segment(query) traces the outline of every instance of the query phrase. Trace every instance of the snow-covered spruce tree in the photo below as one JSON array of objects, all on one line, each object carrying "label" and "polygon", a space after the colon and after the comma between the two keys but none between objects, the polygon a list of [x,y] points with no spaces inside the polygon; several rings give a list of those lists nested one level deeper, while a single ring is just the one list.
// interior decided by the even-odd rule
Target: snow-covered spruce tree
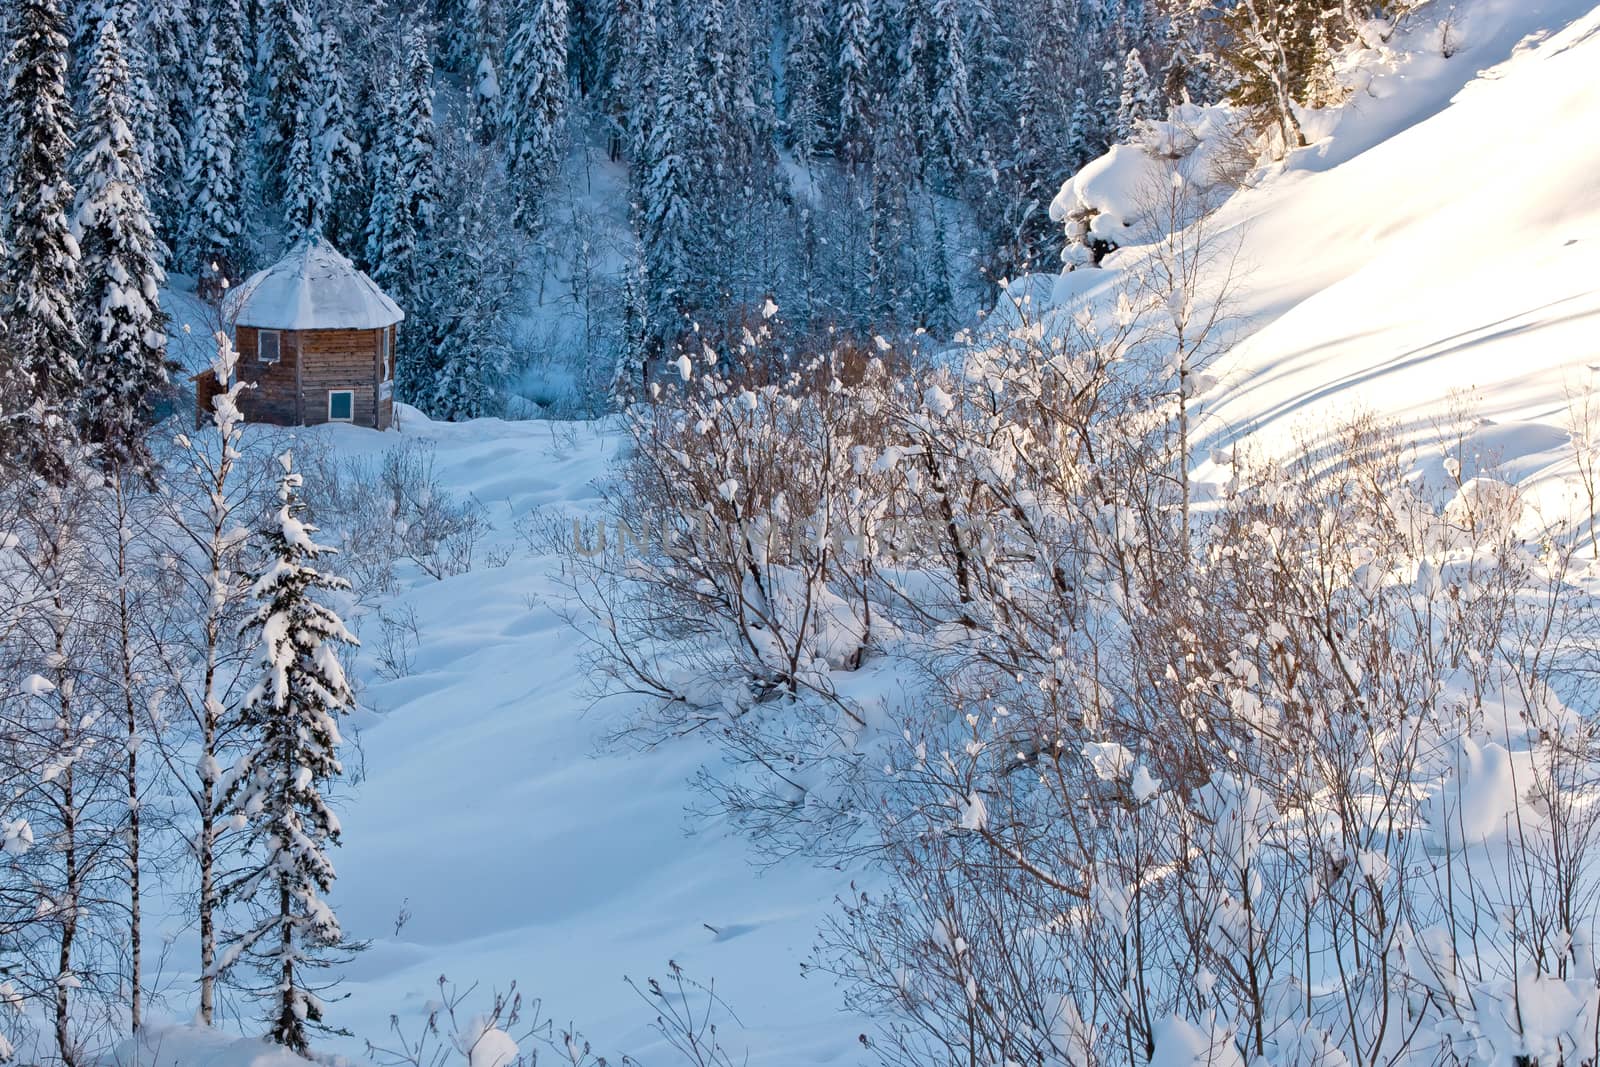
[{"label": "snow-covered spruce tree", "polygon": [[519,295],[518,250],[503,228],[503,207],[509,198],[490,151],[476,143],[469,128],[448,131],[440,146],[440,207],[438,227],[428,249],[426,272],[416,299],[416,321],[408,326],[409,342],[397,367],[396,390],[434,417],[457,421],[500,413],[502,392],[510,361],[508,321]]},{"label": "snow-covered spruce tree", "polygon": [[309,1031],[322,1023],[322,1003],[307,973],[330,964],[330,954],[351,949],[325,896],[336,875],[326,849],[339,841],[339,824],[323,792],[341,774],[339,717],[353,706],[354,698],[338,656],[338,646],[358,643],[335,612],[318,595],[349,589],[347,581],[317,570],[316,561],[329,550],[312,540],[317,528],[302,522],[301,478],[287,452],[280,457],[279,510],[260,535],[267,562],[254,576],[252,592],[259,605],[247,628],[259,638],[259,678],[240,708],[240,726],[249,738],[245,752],[227,775],[223,798],[248,822],[248,859],[222,886],[225,898],[250,904],[253,924],[234,933],[216,969],[220,974],[242,959],[254,964],[264,983],[255,991],[266,1006],[270,1039],[302,1054],[309,1049]]},{"label": "snow-covered spruce tree", "polygon": [[466,0],[468,28],[471,38],[469,53],[473,122],[477,138],[484,144],[493,142],[500,135],[505,105],[501,79],[504,20],[500,0]]},{"label": "snow-covered spruce tree", "polygon": [[284,180],[285,232],[291,243],[322,235],[327,212],[328,190],[323,178],[325,173],[315,161],[311,123],[305,111],[297,112],[292,145],[288,156]]},{"label": "snow-covered spruce tree", "polygon": [[435,125],[433,91],[434,70],[430,55],[431,35],[425,27],[416,27],[407,35],[404,79],[400,97],[402,124],[400,135],[396,143],[396,162],[402,203],[418,235],[425,235],[432,226],[437,198],[436,154],[437,134]]},{"label": "snow-covered spruce tree", "polygon": [[606,43],[611,65],[605,86],[607,115],[621,131],[613,140],[611,156],[614,161],[625,154],[638,166],[645,159],[662,71],[654,59],[657,54],[666,0],[619,0],[615,16],[608,21]]},{"label": "snow-covered spruce tree", "polygon": [[1107,146],[1104,130],[1104,123],[1082,89],[1077,89],[1074,94],[1066,143],[1067,158],[1074,161],[1074,170],[1103,153]]},{"label": "snow-covered spruce tree", "polygon": [[786,91],[785,118],[789,143],[801,163],[809,163],[814,153],[828,143],[829,90],[832,65],[829,47],[832,37],[832,28],[821,0],[791,0],[785,41],[784,82]]},{"label": "snow-covered spruce tree", "polygon": [[[139,149],[147,184],[146,197],[157,225],[157,235],[176,232],[183,214],[186,155],[186,125],[193,108],[191,65],[199,45],[194,36],[189,7],[185,0],[147,0],[128,6],[133,8],[131,35],[118,19],[118,28],[129,71],[130,120]],[[162,244],[160,259],[164,263],[169,250]]]},{"label": "snow-covered spruce tree", "polygon": [[1175,10],[1168,12],[1164,44],[1167,58],[1161,72],[1160,88],[1168,104],[1174,106],[1189,102],[1204,104],[1215,102],[1219,95],[1216,83],[1215,58],[1206,48],[1199,19],[1193,8],[1181,5]]},{"label": "snow-covered spruce tree", "polygon": [[187,155],[187,184],[189,199],[181,245],[182,262],[199,277],[201,296],[217,296],[222,279],[237,279],[244,259],[240,245],[243,233],[242,198],[239,175],[241,120],[244,103],[241,83],[228,76],[224,57],[218,47],[219,32],[213,27],[207,34],[200,75],[199,97]]},{"label": "snow-covered spruce tree", "polygon": [[86,439],[100,446],[102,463],[108,468],[144,468],[150,459],[143,437],[156,395],[167,385],[166,338],[158,291],[165,278],[158,260],[159,250],[144,189],[145,174],[127,117],[128,73],[115,20],[103,21],[89,73],[91,88],[88,117],[81,134],[85,146],[77,165],[79,183],[73,228],[81,253],[86,349],[83,367],[84,387],[80,415]]},{"label": "snow-covered spruce tree", "polygon": [[258,63],[261,70],[260,146],[263,188],[270,198],[283,196],[289,157],[293,149],[296,128],[301,116],[309,114],[315,103],[311,98],[315,30],[303,0],[266,0],[261,9]]},{"label": "snow-covered spruce tree", "polygon": [[651,332],[646,294],[648,286],[644,276],[642,258],[636,255],[624,281],[623,299],[623,329],[609,391],[610,400],[617,408],[625,408],[643,395],[651,350]]},{"label": "snow-covered spruce tree", "polygon": [[67,217],[74,197],[69,175],[73,123],[66,88],[68,38],[59,0],[24,0],[9,18],[14,37],[5,61],[3,116],[8,168],[3,189],[7,223],[3,241],[5,257],[0,267],[0,325],[5,326],[7,355],[0,387],[0,427],[9,453],[25,455],[39,468],[60,467],[58,439],[71,428],[69,416],[81,383],[82,341],[78,326],[79,250]]},{"label": "snow-covered spruce tree", "polygon": [[317,32],[312,71],[316,87],[310,119],[310,134],[319,188],[324,199],[321,228],[340,249],[356,249],[364,231],[367,202],[361,150],[345,66],[345,48],[336,28],[324,24]]},{"label": "snow-covered spruce tree", "polygon": [[871,0],[844,0],[838,11],[838,45],[837,72],[839,88],[838,121],[839,156],[848,165],[858,164],[865,159],[871,142],[871,117],[874,105],[873,100],[872,63],[878,47],[878,24]]},{"label": "snow-covered spruce tree", "polygon": [[685,150],[687,99],[687,73],[680,69],[669,69],[659,78],[654,106],[649,121],[650,134],[636,203],[645,277],[648,283],[649,319],[656,328],[655,342],[667,339],[681,327],[689,303],[687,289],[691,264],[690,247],[693,216],[691,166]]},{"label": "snow-covered spruce tree", "polygon": [[932,7],[932,17],[938,33],[937,72],[931,107],[930,154],[946,172],[949,180],[958,180],[970,161],[972,145],[972,109],[970,76],[967,57],[967,29],[963,16],[963,4],[956,0],[935,0]]},{"label": "snow-covered spruce tree", "polygon": [[537,227],[546,191],[558,180],[564,153],[564,129],[568,92],[568,0],[519,0],[512,12],[505,61],[505,125],[507,136],[507,169],[514,199],[513,223],[529,233]]},{"label": "snow-covered spruce tree", "polygon": [[385,75],[377,100],[378,126],[369,160],[373,183],[367,207],[362,260],[376,280],[388,287],[395,271],[393,267],[384,268],[384,261],[394,255],[391,244],[401,223],[400,215],[401,201],[398,168],[399,133],[401,122],[400,84],[397,69],[392,66]]},{"label": "snow-covered spruce tree", "polygon": [[387,83],[384,116],[389,128],[380,135],[388,142],[375,163],[380,169],[368,226],[368,255],[375,280],[406,303],[424,276],[424,245],[433,224],[438,196],[436,169],[437,140],[432,97],[433,68],[429,54],[429,33],[419,28],[407,33],[403,66]]},{"label": "snow-covered spruce tree", "polygon": [[1161,117],[1160,97],[1151,80],[1138,49],[1131,49],[1126,55],[1121,78],[1121,94],[1115,118],[1115,135],[1118,142],[1127,143],[1134,138],[1141,123]]}]

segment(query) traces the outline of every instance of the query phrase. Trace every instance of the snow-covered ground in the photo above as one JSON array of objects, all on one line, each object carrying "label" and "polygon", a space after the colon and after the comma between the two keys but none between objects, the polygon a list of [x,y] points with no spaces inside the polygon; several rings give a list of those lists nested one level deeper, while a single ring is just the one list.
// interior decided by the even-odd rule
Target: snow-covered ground
[{"label": "snow-covered ground", "polygon": [[[412,676],[387,682],[369,675],[363,701],[374,710],[361,734],[366,777],[347,815],[338,894],[349,933],[376,941],[347,972],[353,999],[338,1010],[343,1023],[364,1034],[380,1032],[390,1012],[420,1011],[439,974],[503,989],[512,978],[562,1023],[572,1020],[601,1047],[636,1053],[650,1045],[641,1025],[654,1017],[623,985],[622,976],[662,975],[671,958],[703,980],[714,978],[749,1028],[753,1063],[821,1062],[835,1058],[863,1027],[838,1015],[832,989],[799,975],[814,926],[848,879],[798,864],[761,874],[749,867],[743,842],[714,828],[686,838],[687,777],[709,750],[694,744],[646,755],[597,744],[622,707],[591,704],[579,641],[562,612],[553,556],[530,554],[508,521],[538,508],[585,511],[617,441],[600,426],[484,421],[463,425],[427,424],[409,411],[402,432],[437,440],[439,473],[459,494],[474,494],[499,519],[498,536],[515,544],[509,563],[438,582],[426,579],[402,598],[420,619],[422,643]],[[345,428],[333,444],[351,450],[383,447],[383,435]],[[411,918],[394,932],[402,907]]]},{"label": "snow-covered ground", "polygon": [[[1565,448],[1569,390],[1600,385],[1600,242],[1600,141],[1591,133],[1600,123],[1600,10],[1585,0],[1477,0],[1425,6],[1390,44],[1393,53],[1381,62],[1365,57],[1356,90],[1341,108],[1310,117],[1307,134],[1320,139],[1229,200],[1211,224],[1216,240],[1239,248],[1241,272],[1233,296],[1242,340],[1210,369],[1221,383],[1205,405],[1201,454],[1239,441],[1278,453],[1360,410],[1396,419],[1422,445],[1454,393],[1462,393],[1482,420],[1481,442],[1520,479],[1538,481]],[[1107,259],[1112,268],[1138,257],[1136,248]]]},{"label": "snow-covered ground", "polygon": [[[649,1013],[621,981],[661,973],[670,958],[715,981],[745,1024],[728,1043],[750,1048],[752,1065],[850,1062],[866,1022],[849,1014],[828,982],[799,972],[813,935],[851,875],[792,862],[757,873],[742,842],[714,826],[685,837],[688,776],[709,750],[690,743],[641,755],[596,745],[624,707],[591,704],[576,635],[561,611],[556,556],[532,551],[515,534],[515,520],[539,508],[584,513],[619,439],[602,424],[475,422],[451,427],[411,417],[389,435],[340,426],[315,432],[341,453],[375,453],[410,435],[436,443],[438,471],[457,494],[476,494],[496,523],[494,539],[512,549],[506,564],[439,581],[420,577],[385,610],[415,609],[422,641],[410,676],[380,679],[371,649],[361,655],[360,780],[347,804],[335,902],[350,934],[374,945],[343,971],[350,999],[330,1009],[335,1021],[364,1037],[383,1038],[391,1012],[417,1021],[440,975],[502,989],[514,978],[562,1024],[571,1019],[606,1051],[650,1052]],[[1568,388],[1600,383],[1600,249],[1600,12],[1579,0],[1462,0],[1450,20],[1451,57],[1440,54],[1442,5],[1429,5],[1345,106],[1308,124],[1319,140],[1233,198],[1216,218],[1220,232],[1238,238],[1247,272],[1236,295],[1242,341],[1219,361],[1203,424],[1210,448],[1244,440],[1274,451],[1358,408],[1400,418],[1423,441],[1454,391],[1470,391],[1485,425],[1480,438],[1519,477],[1561,495]]]},{"label": "snow-covered ground", "polygon": [[[699,981],[713,980],[746,1027],[724,1036],[731,1049],[750,1048],[752,1064],[820,1063],[839,1059],[867,1025],[843,1013],[828,982],[800,976],[813,932],[850,878],[797,863],[762,872],[751,867],[745,842],[713,825],[687,836],[688,778],[710,750],[695,743],[646,754],[601,742],[627,706],[592,702],[578,638],[562,610],[556,555],[532,551],[516,531],[517,520],[538,510],[584,514],[618,442],[604,424],[480,421],[460,425],[433,423],[403,408],[398,434],[335,426],[300,432],[344,456],[375,455],[409,437],[436,443],[436,470],[456,498],[477,497],[496,525],[478,558],[506,550],[506,562],[440,581],[413,573],[406,591],[351,621],[366,644],[357,661],[363,709],[353,722],[356,747],[345,757],[355,782],[342,808],[345,844],[335,854],[340,876],[332,899],[350,936],[373,944],[340,972],[348,999],[330,1007],[330,1021],[357,1036],[323,1045],[356,1056],[366,1038],[383,1045],[393,1013],[413,1032],[438,996],[437,977],[480,988],[463,1006],[470,1016],[515,981],[525,997],[542,999],[544,1016],[580,1028],[602,1053],[649,1053],[654,1013],[622,981],[663,975],[673,959]],[[413,608],[422,640],[409,675],[388,680],[377,672],[378,611],[396,613]],[[181,935],[165,982],[170,1013],[183,1016],[190,937]]]}]

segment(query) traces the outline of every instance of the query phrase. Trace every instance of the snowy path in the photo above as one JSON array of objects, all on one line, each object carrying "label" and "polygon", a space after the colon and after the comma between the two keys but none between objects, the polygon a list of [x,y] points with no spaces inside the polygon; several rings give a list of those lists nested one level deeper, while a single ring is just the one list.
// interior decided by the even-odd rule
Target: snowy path
[{"label": "snowy path", "polygon": [[[338,1008],[339,1021],[363,1035],[382,1035],[390,1012],[420,1013],[440,972],[459,983],[504,988],[513,979],[562,1024],[572,1020],[605,1052],[648,1053],[650,1011],[623,985],[622,976],[662,975],[670,958],[717,984],[748,1028],[732,1044],[750,1046],[752,1064],[828,1063],[853,1044],[863,1024],[838,1014],[838,993],[824,980],[799,976],[816,927],[848,880],[794,863],[763,874],[750,868],[745,843],[714,828],[686,837],[687,779],[708,751],[694,742],[645,755],[605,750],[597,741],[620,707],[591,707],[577,638],[559,611],[561,592],[549,575],[557,562],[517,544],[509,563],[437,582],[427,579],[386,608],[411,606],[420,622],[422,646],[412,675],[396,681],[376,678],[366,655],[364,702],[377,710],[360,731],[367,775],[347,813],[336,898],[350,934],[374,939],[373,947],[345,970],[352,999]],[[586,425],[569,446],[549,424],[488,422],[426,426],[419,431],[437,439],[439,472],[456,493],[474,493],[497,519],[496,539],[513,542],[509,519],[541,505],[582,509],[616,441]],[[341,452],[393,445],[393,435],[334,430]],[[403,907],[411,916],[397,934],[394,921]]]}]

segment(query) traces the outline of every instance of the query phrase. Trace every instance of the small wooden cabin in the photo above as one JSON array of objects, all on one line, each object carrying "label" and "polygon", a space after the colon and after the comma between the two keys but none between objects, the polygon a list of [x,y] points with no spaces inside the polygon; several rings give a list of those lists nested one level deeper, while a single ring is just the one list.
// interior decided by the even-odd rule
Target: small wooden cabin
[{"label": "small wooden cabin", "polygon": [[[238,379],[253,385],[240,393],[240,407],[247,421],[293,426],[341,422],[383,430],[392,423],[396,329],[405,314],[379,287],[321,236],[300,241],[276,264],[254,275],[228,294],[223,313],[233,323]],[[209,418],[218,384],[209,370],[195,376],[197,424]]]}]

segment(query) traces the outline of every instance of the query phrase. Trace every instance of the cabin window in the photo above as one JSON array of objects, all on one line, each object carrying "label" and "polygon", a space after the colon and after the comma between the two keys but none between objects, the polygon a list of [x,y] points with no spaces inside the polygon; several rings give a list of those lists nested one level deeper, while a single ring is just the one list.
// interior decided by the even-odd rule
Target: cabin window
[{"label": "cabin window", "polygon": [[280,359],[280,336],[277,330],[259,330],[258,334],[257,357],[259,362],[266,363],[277,363]]},{"label": "cabin window", "polygon": [[342,390],[340,391],[330,391],[328,395],[328,415],[329,421],[338,422],[353,422],[353,391]]}]

